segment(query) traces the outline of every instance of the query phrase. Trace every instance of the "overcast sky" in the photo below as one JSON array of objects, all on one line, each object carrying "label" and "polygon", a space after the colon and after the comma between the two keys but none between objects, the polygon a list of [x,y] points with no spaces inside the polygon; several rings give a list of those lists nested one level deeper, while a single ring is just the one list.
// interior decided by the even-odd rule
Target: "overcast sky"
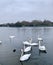
[{"label": "overcast sky", "polygon": [[9,22],[15,22],[25,20],[29,20],[30,21],[35,19],[38,20],[44,20],[45,19],[53,21],[53,0],[0,0],[0,23],[9,23],[7,22],[11,23]]}]

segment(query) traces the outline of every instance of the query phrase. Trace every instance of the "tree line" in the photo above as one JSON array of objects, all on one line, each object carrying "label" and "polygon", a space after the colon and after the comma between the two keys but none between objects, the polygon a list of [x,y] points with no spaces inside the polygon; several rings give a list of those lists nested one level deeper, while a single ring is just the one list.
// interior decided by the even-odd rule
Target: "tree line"
[{"label": "tree line", "polygon": [[12,23],[0,24],[0,27],[19,27],[30,26],[30,27],[37,26],[53,26],[53,22],[52,22],[48,20],[40,21],[42,20],[32,20],[34,21],[29,22],[31,21],[20,21],[22,22],[18,21],[16,23]]}]

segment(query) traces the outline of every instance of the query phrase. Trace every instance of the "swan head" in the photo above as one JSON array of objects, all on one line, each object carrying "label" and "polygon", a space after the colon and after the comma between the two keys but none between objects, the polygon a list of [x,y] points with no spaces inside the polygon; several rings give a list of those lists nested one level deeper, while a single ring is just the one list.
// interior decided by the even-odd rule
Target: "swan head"
[{"label": "swan head", "polygon": [[23,49],[21,49],[21,52],[23,52]]},{"label": "swan head", "polygon": [[29,40],[30,44],[32,42],[32,38],[30,38]]}]

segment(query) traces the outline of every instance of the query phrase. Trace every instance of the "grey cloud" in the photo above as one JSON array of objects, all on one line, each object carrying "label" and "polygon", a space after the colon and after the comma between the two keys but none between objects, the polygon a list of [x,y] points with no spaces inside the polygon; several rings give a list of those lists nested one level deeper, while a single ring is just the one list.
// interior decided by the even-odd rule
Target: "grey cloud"
[{"label": "grey cloud", "polygon": [[53,0],[0,0],[0,23],[11,22],[15,22],[19,20],[27,20],[40,19],[40,20],[44,19],[48,19],[53,20],[52,17],[53,19],[53,14],[52,16],[53,12]]}]

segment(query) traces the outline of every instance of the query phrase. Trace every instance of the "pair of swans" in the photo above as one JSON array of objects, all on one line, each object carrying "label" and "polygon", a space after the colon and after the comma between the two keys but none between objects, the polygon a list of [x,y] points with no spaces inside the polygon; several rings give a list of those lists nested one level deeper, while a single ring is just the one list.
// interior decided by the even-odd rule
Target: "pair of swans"
[{"label": "pair of swans", "polygon": [[31,55],[31,53],[29,54],[23,54],[30,51],[31,51],[31,46],[25,47],[25,46],[24,44],[24,49],[21,49],[21,54],[20,61],[25,61],[29,59]]},{"label": "pair of swans", "polygon": [[[31,51],[31,46],[29,46],[25,47],[25,45],[29,45],[29,42],[25,41],[24,43],[24,49],[21,49],[21,54],[20,61],[25,61],[29,59],[31,55],[31,53],[29,54],[22,54],[30,51]],[[31,41],[30,40],[30,42],[31,42]]]}]

